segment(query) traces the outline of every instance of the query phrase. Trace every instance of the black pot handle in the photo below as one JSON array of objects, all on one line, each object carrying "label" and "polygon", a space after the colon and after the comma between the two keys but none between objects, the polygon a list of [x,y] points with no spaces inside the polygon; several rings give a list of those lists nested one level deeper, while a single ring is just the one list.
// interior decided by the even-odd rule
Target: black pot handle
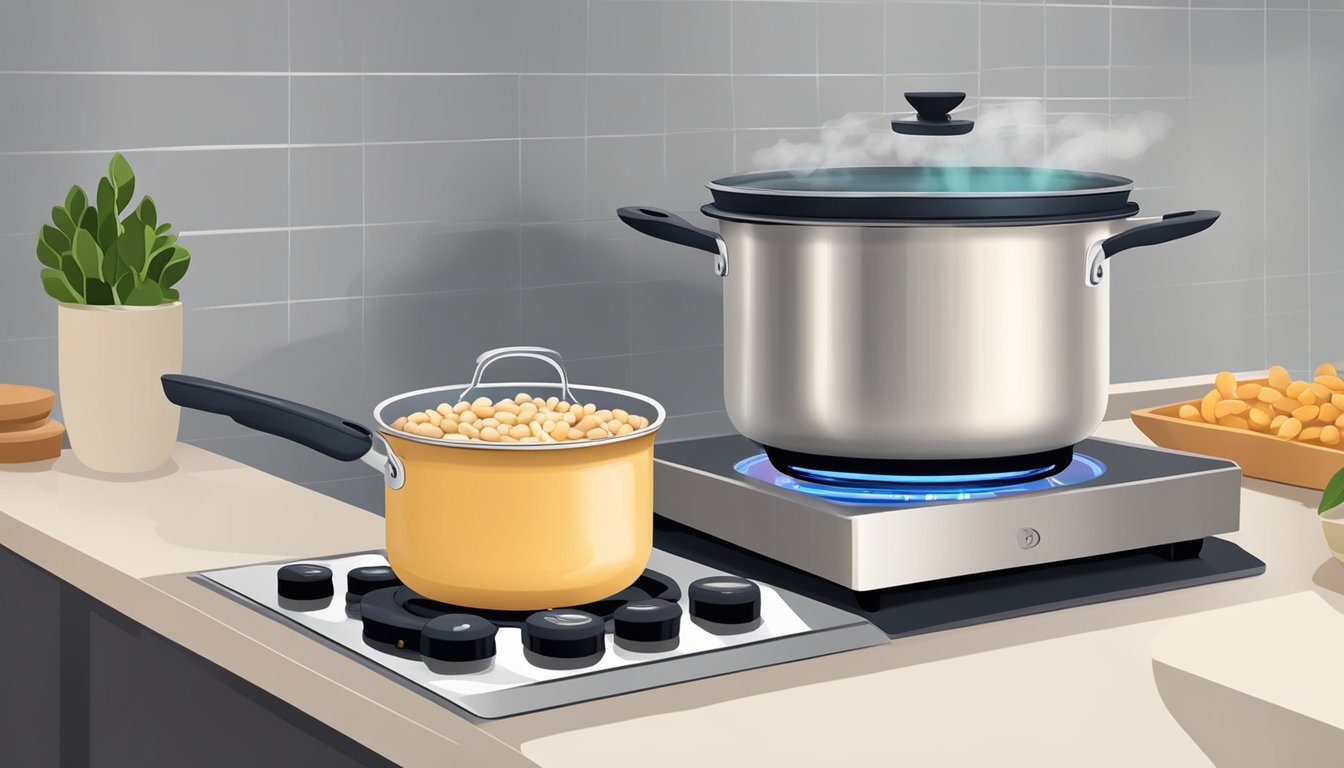
[{"label": "black pot handle", "polygon": [[1160,221],[1136,227],[1110,237],[1100,243],[1102,252],[1108,258],[1122,251],[1137,247],[1160,244],[1186,237],[1208,229],[1220,216],[1220,212],[1215,210],[1195,210],[1166,214]]},{"label": "black pot handle", "polygon": [[661,240],[702,250],[715,255],[715,273],[722,277],[727,275],[728,267],[727,251],[725,243],[717,233],[697,227],[673,213],[657,208],[638,206],[618,208],[617,215],[625,224],[642,233]]},{"label": "black pot handle", "polygon": [[364,458],[373,447],[373,436],[369,430],[358,424],[320,410],[269,395],[194,376],[167,374],[161,377],[163,389],[168,400],[181,407],[229,416],[236,422],[259,431],[287,439],[341,461],[354,461]]}]

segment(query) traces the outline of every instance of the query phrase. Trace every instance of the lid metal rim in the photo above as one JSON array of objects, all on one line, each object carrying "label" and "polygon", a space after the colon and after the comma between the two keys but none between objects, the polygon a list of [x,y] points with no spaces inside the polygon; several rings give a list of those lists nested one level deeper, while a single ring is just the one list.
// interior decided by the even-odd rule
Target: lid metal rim
[{"label": "lid metal rim", "polygon": [[[863,198],[878,199],[911,197],[948,199],[961,198],[987,198],[1042,197],[1089,195],[1114,193],[1132,190],[1134,185],[1132,180],[1110,174],[1070,171],[1066,169],[1029,168],[1033,170],[1090,173],[1103,179],[1119,182],[1108,186],[1069,190],[1020,191],[1008,192],[970,192],[904,191],[882,192],[843,190],[825,191],[783,190],[723,184],[724,180],[735,177],[724,177],[706,183],[705,187],[712,192],[716,191],[765,196],[829,198]],[[802,174],[825,169],[781,169],[759,173]],[[880,168],[883,166],[856,166],[860,168]],[[1025,166],[1002,166],[1002,168],[1021,168]],[[1000,166],[980,166],[986,168],[1000,168]],[[759,174],[741,174],[746,177]]]},{"label": "lid metal rim", "polygon": [[[647,403],[654,408],[656,416],[649,426],[626,435],[598,440],[580,440],[551,443],[496,443],[476,440],[466,441],[449,441],[409,434],[393,428],[383,420],[382,412],[393,403],[412,397],[440,392],[461,391],[471,384],[459,384],[424,389],[402,393],[386,399],[377,405],[374,412],[374,420],[380,431],[387,436],[438,447],[486,450],[521,451],[555,450],[588,448],[628,441],[653,434],[659,429],[666,419],[666,412],[661,404],[648,396],[626,390],[589,385],[570,384],[570,389],[619,395]],[[477,389],[491,387],[522,388],[526,387],[558,389],[559,384],[555,382],[492,382],[478,385]]]},{"label": "lid metal rim", "polygon": [[1082,224],[1134,218],[1140,210],[1137,204],[1131,202],[1120,208],[1094,213],[1039,217],[958,218],[938,219],[910,219],[888,218],[867,219],[779,216],[725,210],[714,204],[703,205],[700,210],[706,217],[738,223],[791,226],[813,226],[908,228],[937,227],[949,228],[982,227],[1020,227],[1043,226],[1055,227],[1070,224]]}]

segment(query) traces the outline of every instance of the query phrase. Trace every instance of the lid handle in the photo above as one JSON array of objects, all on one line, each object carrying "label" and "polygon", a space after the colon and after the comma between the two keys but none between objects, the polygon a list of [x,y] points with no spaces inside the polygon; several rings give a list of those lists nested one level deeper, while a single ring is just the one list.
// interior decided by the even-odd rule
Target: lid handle
[{"label": "lid handle", "polygon": [[575,402],[569,387],[568,378],[561,355],[551,348],[532,346],[513,346],[489,350],[479,355],[476,361],[477,366],[470,384],[458,397],[458,402],[464,401],[469,393],[480,386],[486,369],[495,362],[509,358],[528,358],[545,362],[557,372],[560,381],[561,393],[569,402]]},{"label": "lid handle", "polygon": [[910,135],[962,135],[970,132],[975,122],[969,120],[953,119],[950,113],[965,101],[966,96],[965,92],[949,91],[924,91],[922,92],[906,92],[904,96],[911,106],[915,108],[918,116],[913,120],[892,120],[892,129],[898,133]]}]

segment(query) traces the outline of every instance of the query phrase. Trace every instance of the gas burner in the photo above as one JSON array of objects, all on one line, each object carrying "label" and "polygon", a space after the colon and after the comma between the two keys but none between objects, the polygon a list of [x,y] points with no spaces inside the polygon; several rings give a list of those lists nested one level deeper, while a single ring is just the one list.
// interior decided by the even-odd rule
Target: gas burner
[{"label": "gas burner", "polygon": [[[365,595],[359,605],[365,640],[381,650],[390,652],[395,649],[408,656],[420,650],[422,633],[427,624],[442,616],[466,616],[497,627],[527,628],[529,618],[547,612],[520,610],[492,610],[443,603],[426,598],[403,586],[373,590]],[[558,627],[567,623],[563,616],[570,614],[593,617],[598,627],[612,619],[618,608],[630,604],[653,600],[674,603],[681,599],[681,589],[674,580],[656,571],[645,570],[631,586],[607,598],[583,605],[564,608],[556,614],[550,624]]]},{"label": "gas burner", "polygon": [[776,469],[801,481],[829,485],[855,485],[867,487],[877,484],[885,486],[892,484],[965,488],[996,487],[1039,480],[1061,473],[1073,464],[1073,446],[1035,453],[1010,456],[966,459],[880,459],[847,457],[797,452],[766,445],[764,451],[769,461]]},{"label": "gas burner", "polygon": [[1019,471],[972,475],[941,475],[930,477],[837,472],[811,472],[793,467],[794,473],[785,473],[773,465],[763,452],[738,462],[733,467],[740,474],[782,488],[818,497],[841,504],[878,505],[983,499],[1070,486],[1103,477],[1107,467],[1100,460],[1081,454],[1073,454],[1073,459],[1066,467],[1043,476],[1039,472]]}]

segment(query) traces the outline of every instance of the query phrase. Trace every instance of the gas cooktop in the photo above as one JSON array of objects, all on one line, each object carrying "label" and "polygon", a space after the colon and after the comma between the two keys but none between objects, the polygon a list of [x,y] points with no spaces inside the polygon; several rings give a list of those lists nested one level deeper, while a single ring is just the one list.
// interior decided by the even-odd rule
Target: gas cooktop
[{"label": "gas cooktop", "polygon": [[381,551],[285,563],[258,564],[201,573],[197,578],[233,597],[294,624],[436,698],[482,718],[498,718],[617,694],[886,643],[889,638],[864,618],[781,588],[725,573],[656,549],[644,574],[630,587],[606,600],[582,606],[535,612],[491,612],[433,602],[400,585]]}]

